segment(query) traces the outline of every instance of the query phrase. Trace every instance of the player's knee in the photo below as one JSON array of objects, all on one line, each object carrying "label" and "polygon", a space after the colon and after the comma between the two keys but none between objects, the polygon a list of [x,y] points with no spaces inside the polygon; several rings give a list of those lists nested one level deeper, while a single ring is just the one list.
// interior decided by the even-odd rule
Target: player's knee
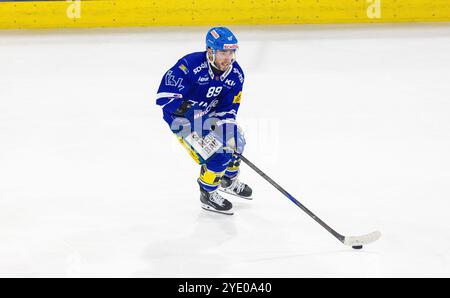
[{"label": "player's knee", "polygon": [[206,165],[202,165],[199,179],[198,180],[199,185],[204,189],[209,190],[207,191],[212,191],[218,188],[222,178],[225,173],[225,169],[221,171],[219,170],[221,169],[211,169],[207,166]]}]

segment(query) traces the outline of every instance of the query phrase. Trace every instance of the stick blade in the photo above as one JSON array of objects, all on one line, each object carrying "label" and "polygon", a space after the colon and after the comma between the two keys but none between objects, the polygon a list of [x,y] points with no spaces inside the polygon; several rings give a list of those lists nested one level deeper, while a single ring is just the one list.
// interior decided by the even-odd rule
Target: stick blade
[{"label": "stick blade", "polygon": [[381,232],[377,231],[376,231],[369,234],[358,236],[353,236],[345,237],[343,243],[348,246],[357,246],[366,245],[374,242],[378,240],[381,236]]}]

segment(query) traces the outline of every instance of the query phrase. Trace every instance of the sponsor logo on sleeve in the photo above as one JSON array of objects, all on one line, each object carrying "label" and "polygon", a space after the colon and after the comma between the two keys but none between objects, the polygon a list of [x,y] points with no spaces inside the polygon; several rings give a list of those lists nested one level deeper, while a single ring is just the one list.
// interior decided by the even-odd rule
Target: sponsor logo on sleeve
[{"label": "sponsor logo on sleeve", "polygon": [[184,87],[182,84],[183,79],[179,77],[178,81],[173,74],[173,70],[169,70],[166,75],[165,78],[165,84],[168,86],[172,86],[178,88],[180,91],[185,88]]},{"label": "sponsor logo on sleeve", "polygon": [[179,69],[183,71],[184,74],[188,74],[189,70],[187,68],[184,64],[181,64],[179,67]]},{"label": "sponsor logo on sleeve", "polygon": [[241,99],[242,91],[241,91],[234,97],[233,104],[239,104],[241,103]]},{"label": "sponsor logo on sleeve", "polygon": [[244,81],[244,78],[242,74],[237,68],[233,68],[233,72],[237,74],[240,82],[241,82],[242,85]]}]

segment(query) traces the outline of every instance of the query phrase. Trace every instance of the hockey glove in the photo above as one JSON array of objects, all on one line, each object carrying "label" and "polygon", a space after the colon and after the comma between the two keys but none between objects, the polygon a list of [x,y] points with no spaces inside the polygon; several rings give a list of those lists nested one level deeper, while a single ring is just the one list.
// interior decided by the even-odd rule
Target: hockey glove
[{"label": "hockey glove", "polygon": [[171,124],[171,130],[176,134],[182,137],[186,137],[188,135],[198,126],[196,130],[198,134],[202,135],[202,126],[199,122],[194,124],[196,113],[195,105],[190,102],[186,100],[181,103],[173,114],[173,120]]},{"label": "hockey glove", "polygon": [[242,128],[238,125],[234,119],[226,119],[217,122],[214,126],[212,132],[215,134],[216,138],[222,142],[224,150],[238,153],[238,154],[242,154],[245,146],[246,142]]},{"label": "hockey glove", "polygon": [[187,100],[185,100],[181,102],[181,103],[173,114],[177,117],[181,117],[189,119],[193,119],[194,113],[194,108],[195,110],[194,104],[193,104]]}]

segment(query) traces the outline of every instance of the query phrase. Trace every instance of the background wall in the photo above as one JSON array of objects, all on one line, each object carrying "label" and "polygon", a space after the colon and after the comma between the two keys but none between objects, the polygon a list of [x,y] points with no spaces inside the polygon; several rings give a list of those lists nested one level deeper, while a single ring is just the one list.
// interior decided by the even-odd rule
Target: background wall
[{"label": "background wall", "polygon": [[0,1],[0,28],[49,28],[72,27],[111,27],[134,26],[162,26],[213,25],[217,24],[232,25],[271,24],[304,24],[327,23],[361,23],[450,21],[450,1],[446,0],[287,0],[239,0],[223,2],[219,1],[197,0],[182,0],[152,1],[146,0],[88,1],[73,0],[61,1]]}]

